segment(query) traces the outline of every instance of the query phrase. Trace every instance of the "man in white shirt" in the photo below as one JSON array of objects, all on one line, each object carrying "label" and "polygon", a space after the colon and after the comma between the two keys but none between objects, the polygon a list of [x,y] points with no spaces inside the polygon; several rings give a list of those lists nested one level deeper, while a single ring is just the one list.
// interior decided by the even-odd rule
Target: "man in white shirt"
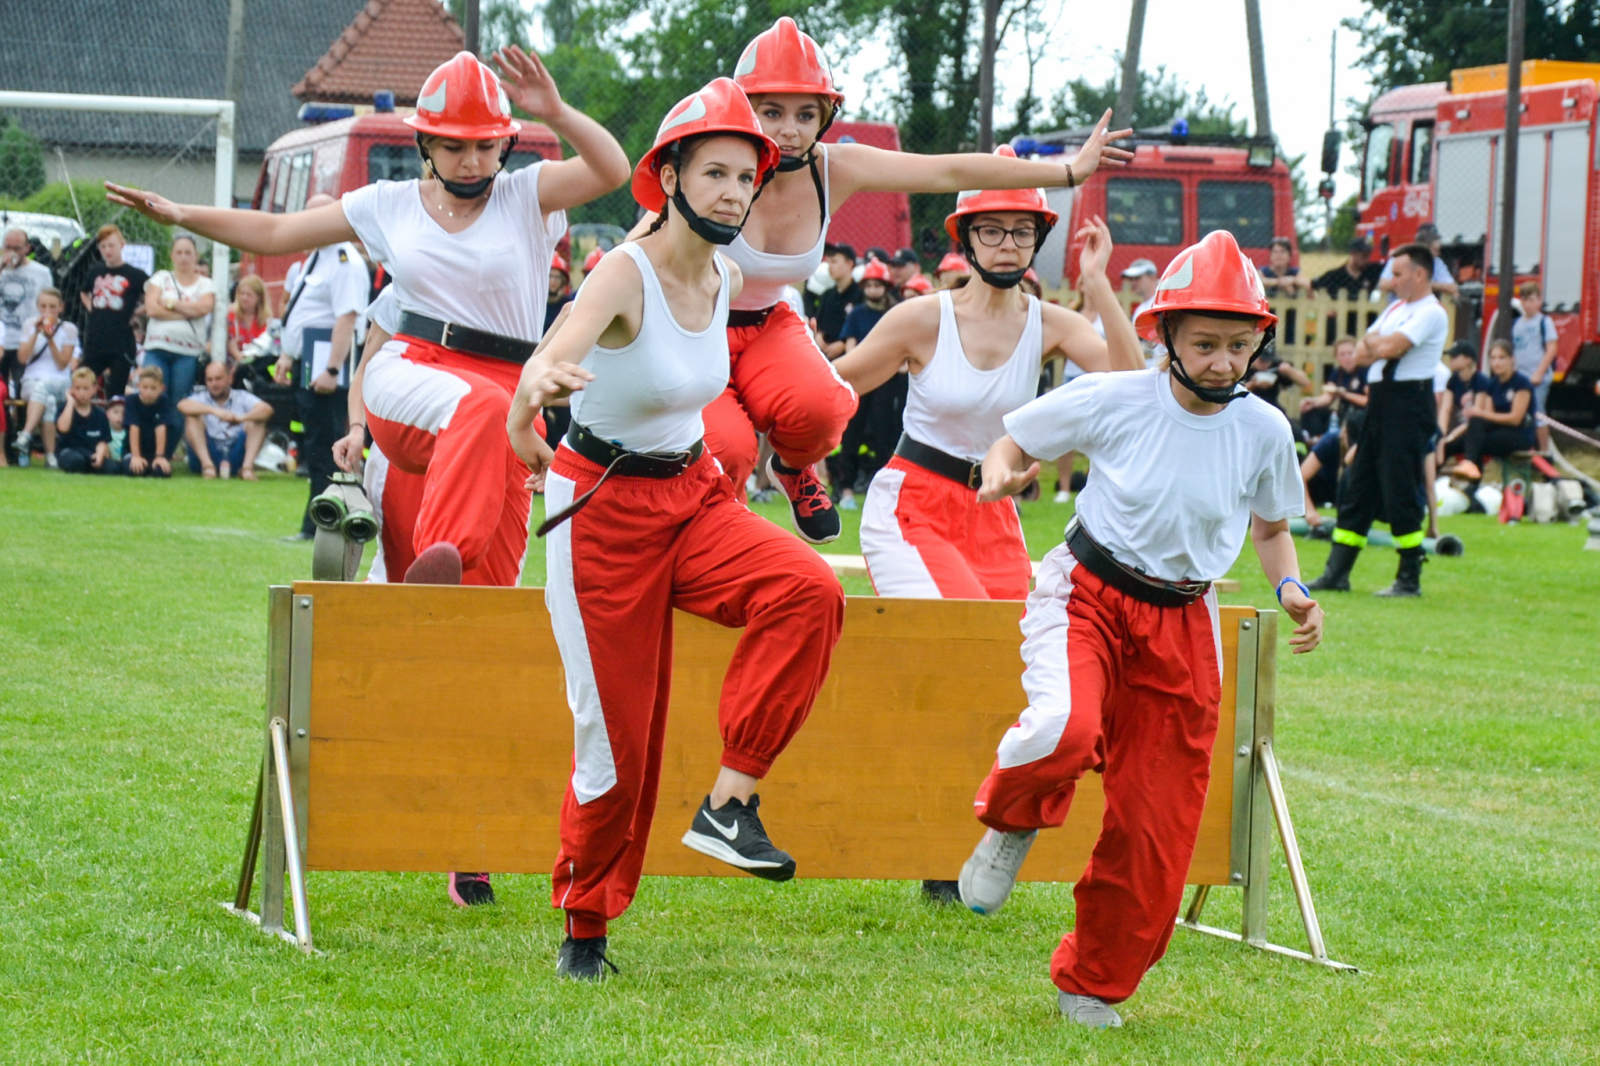
[{"label": "man in white shirt", "polygon": [[[1154,262],[1146,258],[1139,258],[1122,271],[1122,277],[1140,301],[1133,312],[1135,320],[1152,305],[1159,277],[1159,272]],[[1153,343],[1141,338],[1145,346],[1147,367],[1157,366],[1166,352],[1165,346],[1158,341]]]},{"label": "man in white shirt", "polygon": [[[1431,290],[1435,296],[1458,295],[1459,287],[1448,267],[1440,256],[1442,240],[1436,227],[1431,224],[1423,224],[1418,229],[1414,243],[1425,245],[1434,257],[1432,272]],[[1392,255],[1386,262],[1380,276],[1378,290],[1390,294],[1391,303],[1396,297],[1393,271],[1395,259]]]},{"label": "man in white shirt", "polygon": [[[284,318],[282,355],[274,373],[278,381],[287,385],[290,370],[298,366],[297,402],[302,430],[300,462],[310,467],[309,499],[300,532],[285,539],[311,540],[316,530],[309,513],[309,501],[327,488],[337,467],[333,458],[333,446],[346,432],[349,377],[354,365],[350,358],[357,336],[357,324],[366,311],[371,280],[359,249],[351,242],[342,242],[315,250],[296,275],[292,272],[286,288],[290,295]],[[307,199],[307,210],[335,202],[331,196],[318,194]]]},{"label": "man in white shirt", "polygon": [[11,394],[15,395],[16,377],[21,369],[17,359],[17,350],[21,343],[25,320],[34,315],[39,292],[54,285],[50,269],[30,258],[31,246],[25,230],[12,228],[5,231],[0,258],[0,347],[4,353],[0,360],[0,371]]},{"label": "man in white shirt", "polygon": [[1377,596],[1420,596],[1426,498],[1423,483],[1424,460],[1437,423],[1432,381],[1449,334],[1449,317],[1432,291],[1433,255],[1424,244],[1407,244],[1395,250],[1392,265],[1396,301],[1390,304],[1356,346],[1356,365],[1368,367],[1369,404],[1355,459],[1340,496],[1338,517],[1326,570],[1309,588],[1313,590],[1350,591],[1349,574],[1365,542],[1373,521],[1387,519],[1400,558],[1396,581]]}]

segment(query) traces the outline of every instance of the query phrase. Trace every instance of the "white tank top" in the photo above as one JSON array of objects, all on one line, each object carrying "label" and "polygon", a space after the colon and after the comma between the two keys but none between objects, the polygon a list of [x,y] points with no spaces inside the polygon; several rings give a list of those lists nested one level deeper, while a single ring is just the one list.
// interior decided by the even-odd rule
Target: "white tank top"
[{"label": "white tank top", "polygon": [[939,292],[940,324],[934,355],[920,372],[911,375],[903,422],[905,434],[920,442],[970,462],[981,461],[991,446],[1005,434],[1004,416],[1030,402],[1037,394],[1042,354],[1042,326],[1039,300],[1027,295],[1026,326],[1007,362],[989,371],[973,367],[962,347],[950,291]]},{"label": "white tank top", "polygon": [[[642,275],[643,310],[638,334],[630,344],[615,350],[595,345],[583,364],[596,378],[571,397],[571,418],[602,439],[634,452],[680,452],[688,449],[704,436],[701,410],[724,391],[730,374],[726,331],[728,304],[728,272],[718,256],[714,258],[721,281],[711,322],[702,332],[687,331],[674,319],[649,258],[636,242],[616,246],[635,261]],[[584,299],[581,288],[576,299]]]},{"label": "white tank top", "polygon": [[828,211],[829,183],[827,154],[825,150],[818,153],[821,157],[822,203],[822,220],[818,239],[811,249],[797,255],[778,255],[757,250],[740,234],[726,248],[723,254],[739,266],[743,276],[743,289],[731,306],[739,310],[761,310],[783,302],[785,286],[802,287],[821,264],[830,220]]}]

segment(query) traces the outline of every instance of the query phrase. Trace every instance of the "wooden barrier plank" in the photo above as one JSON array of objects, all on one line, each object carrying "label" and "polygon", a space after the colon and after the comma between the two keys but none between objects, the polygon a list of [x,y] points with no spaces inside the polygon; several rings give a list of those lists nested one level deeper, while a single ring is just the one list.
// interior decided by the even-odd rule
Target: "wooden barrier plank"
[{"label": "wooden barrier plank", "polygon": [[[309,869],[548,872],[555,856],[558,811],[571,767],[572,729],[561,667],[540,590],[298,582],[295,596],[313,596],[307,865]],[[954,877],[981,830],[970,807],[1001,735],[1023,709],[1017,603],[853,597],[831,674],[810,719],[761,788],[764,818],[775,840],[797,857],[800,876],[855,878]],[[728,875],[734,871],[681,846],[679,839],[716,773],[720,751],[715,705],[737,633],[680,613],[676,618],[675,670],[660,797],[645,872],[656,875]],[[1222,609],[1227,680],[1210,790],[1189,883],[1228,885],[1233,761],[1234,671],[1238,620],[1255,614],[1249,607]],[[1083,780],[1067,826],[1042,835],[1023,873],[1032,880],[1071,881],[1081,875],[1105,807],[1097,775]]]}]

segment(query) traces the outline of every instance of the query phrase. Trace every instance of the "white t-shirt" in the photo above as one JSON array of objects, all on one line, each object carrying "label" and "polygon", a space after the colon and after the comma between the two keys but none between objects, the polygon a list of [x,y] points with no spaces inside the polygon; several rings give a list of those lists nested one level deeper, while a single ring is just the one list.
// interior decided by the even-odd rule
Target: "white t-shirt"
[{"label": "white t-shirt", "polygon": [[401,309],[397,300],[395,286],[391,284],[387,286],[372,300],[367,309],[365,318],[368,322],[392,336],[399,331],[399,323],[401,315]]},{"label": "white t-shirt", "polygon": [[[1402,332],[1413,344],[1400,358],[1394,377],[1395,381],[1431,380],[1434,366],[1440,364],[1449,331],[1449,315],[1432,293],[1418,300],[1409,302],[1396,300],[1388,305],[1367,332],[1381,337]],[[1387,360],[1377,360],[1371,366],[1367,378],[1369,385],[1383,381]]]},{"label": "white t-shirt", "polygon": [[[219,408],[237,415],[246,415],[261,402],[254,394],[242,389],[231,389],[228,397],[222,401],[217,400],[203,385],[196,388],[188,398],[210,406]],[[209,438],[224,447],[230,446],[236,438],[244,432],[244,426],[223,421],[214,414],[208,412],[203,417],[206,433]]]},{"label": "white t-shirt", "polygon": [[341,200],[346,217],[373,259],[389,269],[400,305],[406,310],[477,329],[536,343],[542,335],[550,264],[556,243],[567,229],[565,211],[542,214],[537,193],[542,161],[513,172],[499,172],[483,212],[464,232],[447,234],[424,209],[417,179],[404,182],[381,181],[347,193]]},{"label": "white t-shirt", "polygon": [[[34,347],[33,357],[23,372],[22,379],[70,380],[71,372],[70,358],[67,367],[59,367],[45,337],[38,337]],[[53,337],[58,350],[64,352],[71,347],[76,355],[79,338],[77,327],[70,322],[62,320],[57,323]],[[27,343],[29,338],[37,336],[39,319],[37,315],[27,319],[22,328],[18,347]]]},{"label": "white t-shirt", "polygon": [[1304,514],[1303,489],[1291,427],[1282,411],[1253,395],[1229,404],[1219,413],[1203,417],[1184,410],[1173,395],[1167,371],[1144,371],[1087,374],[1005,416],[1007,434],[1031,457],[1052,457],[1075,451],[1088,457],[1093,474],[1077,501],[1077,515],[1086,532],[1123,562],[1161,580],[1213,580],[1224,576],[1238,558],[1253,514],[1271,522]]},{"label": "white t-shirt", "polygon": [[[188,356],[203,356],[206,352],[209,335],[209,315],[196,318],[161,319],[151,316],[145,330],[145,348]],[[199,274],[190,285],[181,285],[171,271],[161,270],[150,279],[150,284],[156,285],[162,294],[163,301],[169,296],[178,299],[194,301],[213,289],[211,279]]]},{"label": "white t-shirt", "polygon": [[1435,365],[1433,372],[1433,391],[1436,396],[1448,390],[1451,373],[1448,367],[1442,362]]},{"label": "white t-shirt", "polygon": [[0,347],[12,351],[20,346],[24,321],[34,312],[39,292],[54,285],[51,271],[42,264],[29,260],[15,267],[0,268]]}]

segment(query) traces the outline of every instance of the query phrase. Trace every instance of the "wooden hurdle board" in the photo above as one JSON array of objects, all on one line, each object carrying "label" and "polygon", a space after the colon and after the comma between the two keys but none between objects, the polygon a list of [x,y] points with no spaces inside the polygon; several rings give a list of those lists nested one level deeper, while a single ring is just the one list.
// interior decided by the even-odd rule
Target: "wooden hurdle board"
[{"label": "wooden hurdle board", "polygon": [[[302,870],[549,872],[556,852],[558,812],[571,770],[573,730],[561,664],[541,590],[304,582],[271,589],[269,606],[268,749],[234,910],[247,914],[258,839],[265,835],[267,863],[261,922],[281,932],[284,874],[296,881],[296,939],[310,947]],[[981,832],[971,806],[1001,736],[1027,705],[1021,686],[1020,603],[851,597],[829,677],[806,724],[762,784],[763,820],[806,878],[954,878]],[[1188,882],[1246,888],[1244,939],[1264,945],[1269,804],[1260,754],[1272,731],[1276,612],[1221,608],[1224,685],[1212,778]],[[738,633],[681,613],[675,617],[674,677],[655,823],[646,859],[646,875],[743,876],[679,843],[719,766],[718,694]],[[1021,874],[1027,880],[1072,881],[1082,874],[1105,810],[1098,776],[1083,779],[1066,826],[1042,834]]]}]

